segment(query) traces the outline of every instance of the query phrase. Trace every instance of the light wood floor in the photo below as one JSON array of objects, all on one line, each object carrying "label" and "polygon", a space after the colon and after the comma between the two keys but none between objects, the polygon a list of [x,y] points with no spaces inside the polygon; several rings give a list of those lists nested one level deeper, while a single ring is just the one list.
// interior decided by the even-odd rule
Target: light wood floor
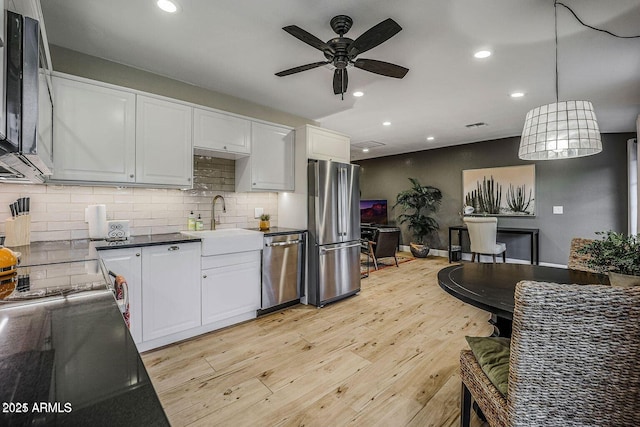
[{"label": "light wood floor", "polygon": [[[448,264],[445,258],[430,257],[411,261],[375,272],[363,280],[361,294],[319,309],[301,305],[251,321],[144,354],[143,359],[171,424],[178,426],[459,426],[459,351],[467,347],[464,335],[488,336],[491,332],[487,313],[459,301],[441,290],[437,282],[437,272]],[[483,425],[479,420],[473,419],[474,426]]]}]

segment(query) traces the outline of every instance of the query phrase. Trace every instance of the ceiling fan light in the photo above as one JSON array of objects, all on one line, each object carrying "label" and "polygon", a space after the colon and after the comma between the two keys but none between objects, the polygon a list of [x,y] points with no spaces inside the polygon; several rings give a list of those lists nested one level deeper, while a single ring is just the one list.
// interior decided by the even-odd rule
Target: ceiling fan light
[{"label": "ceiling fan light", "polygon": [[602,151],[601,136],[592,103],[588,101],[563,101],[536,107],[527,113],[519,147],[519,158],[523,160],[550,160],[582,157],[596,154]]},{"label": "ceiling fan light", "polygon": [[178,11],[178,7],[177,4],[172,1],[168,0],[157,0],[156,5],[162,10],[169,13],[174,13]]}]

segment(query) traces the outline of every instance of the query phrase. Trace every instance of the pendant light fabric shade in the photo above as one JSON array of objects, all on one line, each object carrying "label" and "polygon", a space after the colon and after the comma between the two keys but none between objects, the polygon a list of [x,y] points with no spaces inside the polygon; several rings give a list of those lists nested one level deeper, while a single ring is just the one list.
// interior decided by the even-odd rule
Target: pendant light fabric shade
[{"label": "pendant light fabric shade", "polygon": [[601,137],[592,104],[588,101],[562,101],[535,108],[528,112],[525,121],[519,149],[519,158],[525,160],[549,160],[581,157],[596,154],[602,151]]}]

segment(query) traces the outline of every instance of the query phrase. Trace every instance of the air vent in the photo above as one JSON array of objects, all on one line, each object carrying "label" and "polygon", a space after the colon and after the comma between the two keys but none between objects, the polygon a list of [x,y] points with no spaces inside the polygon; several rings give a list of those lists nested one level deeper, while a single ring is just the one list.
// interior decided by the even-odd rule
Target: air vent
[{"label": "air vent", "polygon": [[384,146],[385,144],[381,142],[375,141],[363,141],[365,142],[352,143],[350,147],[360,149],[368,148],[372,148]]},{"label": "air vent", "polygon": [[478,123],[474,123],[465,125],[466,128],[475,128],[484,127],[488,126],[488,124],[484,122],[476,122]]}]

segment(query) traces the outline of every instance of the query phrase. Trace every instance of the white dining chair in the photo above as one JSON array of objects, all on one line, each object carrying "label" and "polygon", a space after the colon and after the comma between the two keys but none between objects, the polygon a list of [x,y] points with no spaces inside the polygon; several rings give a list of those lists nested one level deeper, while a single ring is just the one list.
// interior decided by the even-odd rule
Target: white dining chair
[{"label": "white dining chair", "polygon": [[475,262],[476,254],[478,257],[478,262],[480,262],[480,255],[492,255],[494,264],[496,261],[496,255],[502,254],[503,262],[506,262],[506,243],[496,242],[497,228],[497,217],[465,217],[464,221],[467,225],[472,255],[472,262]]}]

